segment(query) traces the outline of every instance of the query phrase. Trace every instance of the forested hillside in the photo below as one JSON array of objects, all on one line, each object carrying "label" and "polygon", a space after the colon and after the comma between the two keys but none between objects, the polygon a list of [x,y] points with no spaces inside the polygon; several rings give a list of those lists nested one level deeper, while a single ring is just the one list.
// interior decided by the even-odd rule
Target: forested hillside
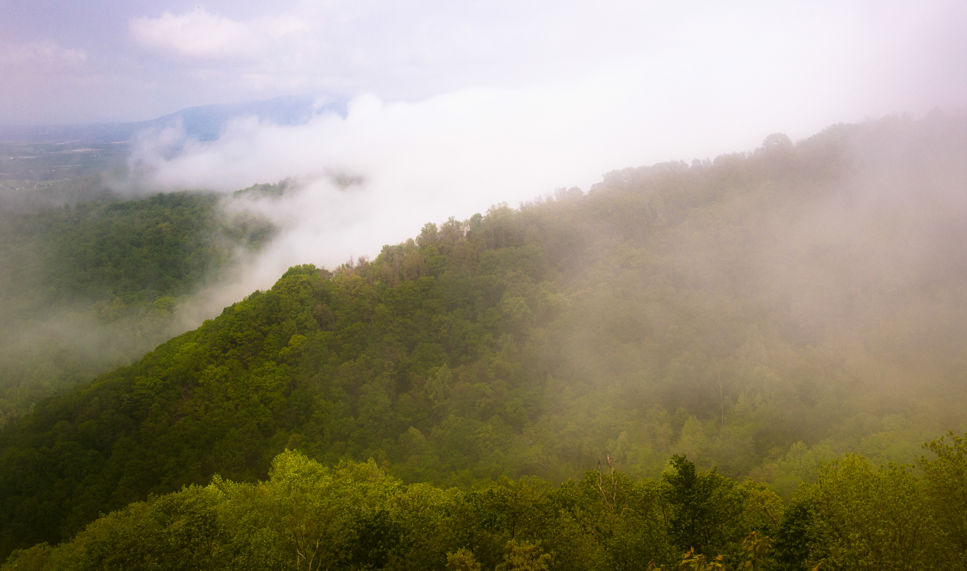
[{"label": "forested hillside", "polygon": [[0,425],[29,408],[38,399],[135,359],[172,335],[180,325],[172,322],[177,303],[237,262],[238,253],[254,250],[265,244],[274,230],[266,221],[252,215],[228,214],[219,206],[223,199],[211,193],[181,193],[124,199],[104,192],[92,198],[77,190],[76,202],[3,210],[6,197],[0,197],[0,292]]},{"label": "forested hillside", "polygon": [[[357,507],[372,518],[352,521],[344,552],[316,555],[347,564],[400,564],[408,546],[383,548],[369,560],[365,534],[428,510],[476,501],[472,489],[521,488],[529,510],[544,509],[554,516],[533,516],[541,531],[495,522],[490,543],[446,539],[428,549],[438,566],[463,548],[493,566],[515,550],[555,552],[561,564],[567,540],[547,533],[573,533],[591,543],[593,534],[577,514],[555,528],[554,518],[608,508],[615,516],[608,533],[651,520],[652,498],[687,505],[691,500],[666,495],[691,462],[668,459],[682,453],[731,491],[745,485],[730,480],[750,477],[771,487],[755,493],[782,508],[781,499],[797,498],[785,515],[828,509],[822,486],[849,483],[854,473],[917,498],[926,482],[936,491],[963,475],[962,463],[928,481],[904,469],[879,471],[863,459],[844,457],[820,471],[819,466],[853,450],[875,463],[916,459],[922,442],[967,428],[964,342],[967,326],[966,179],[967,128],[964,123],[936,115],[920,121],[889,119],[857,126],[836,126],[798,144],[773,134],[753,153],[721,156],[712,162],[671,163],[611,173],[586,193],[574,189],[514,210],[502,205],[466,220],[426,225],[415,239],[384,247],[379,256],[329,271],[309,265],[292,268],[268,291],[254,293],[197,329],[169,341],[133,364],[43,402],[0,432],[0,552],[69,538],[98,515],[190,484],[196,486],[137,505],[92,526],[76,541],[91,545],[142,517],[165,529],[164,506],[197,505],[209,533],[229,535],[207,545],[297,564],[293,536],[268,537],[255,531],[271,524],[242,521],[231,513],[256,513],[243,502],[274,501],[273,486],[285,486],[286,463],[301,462],[312,475],[305,487],[346,478],[383,485]],[[778,529],[775,516],[770,524],[738,524],[721,543],[698,544],[682,527],[655,528],[657,551],[624,555],[599,534],[586,555],[673,564],[691,546],[704,556],[725,555],[735,565],[743,537]],[[611,462],[635,506],[624,512],[594,482],[555,485]],[[843,561],[843,553],[813,551],[824,542],[808,536],[795,562]],[[493,480],[537,475],[552,482],[534,491]],[[953,524],[938,524],[940,537],[959,537]],[[689,525],[705,530],[711,516],[696,514]],[[440,529],[463,529],[448,519],[429,518]],[[802,482],[815,482],[804,495],[794,496]],[[746,513],[743,495],[730,514]],[[964,556],[941,538],[946,553]],[[943,522],[943,510],[922,514]]]}]

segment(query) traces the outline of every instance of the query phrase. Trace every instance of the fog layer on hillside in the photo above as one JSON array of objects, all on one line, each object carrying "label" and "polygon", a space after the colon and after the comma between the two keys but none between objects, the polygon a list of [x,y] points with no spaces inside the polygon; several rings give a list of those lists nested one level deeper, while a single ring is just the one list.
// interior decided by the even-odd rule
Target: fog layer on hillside
[{"label": "fog layer on hillside", "polygon": [[[670,99],[657,84],[604,73],[590,80],[535,89],[508,90],[476,89],[459,91],[416,102],[384,102],[371,95],[351,100],[346,114],[322,113],[301,125],[280,126],[247,116],[230,123],[216,141],[202,142],[187,137],[179,124],[141,134],[129,159],[130,178],[117,186],[130,192],[202,188],[232,191],[260,183],[273,183],[288,179],[291,187],[284,199],[257,199],[251,206],[274,220],[283,230],[275,246],[253,263],[251,274],[235,277],[225,295],[217,294],[213,306],[225,305],[244,292],[267,287],[290,265],[309,262],[332,268],[360,256],[373,257],[383,245],[402,241],[428,222],[440,222],[450,217],[464,219],[502,201],[514,206],[565,187],[589,188],[607,171],[632,165],[675,159],[707,159],[725,151],[754,148],[767,133],[781,128],[798,138],[824,127],[824,117],[776,106],[761,114],[752,113],[755,102],[726,97],[715,105],[696,105],[695,101]],[[683,128],[669,128],[665,117],[691,115]],[[796,121],[777,121],[782,112]]]}]

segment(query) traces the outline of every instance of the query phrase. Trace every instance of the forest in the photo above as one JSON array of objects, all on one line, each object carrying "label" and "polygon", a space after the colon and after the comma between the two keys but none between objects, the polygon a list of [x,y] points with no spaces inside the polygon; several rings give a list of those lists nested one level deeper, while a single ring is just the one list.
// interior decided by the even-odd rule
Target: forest
[{"label": "forest", "polygon": [[228,199],[209,193],[176,193],[132,199],[114,195],[81,176],[81,190],[74,189],[72,201],[64,203],[66,181],[54,185],[29,204],[17,196],[0,195],[0,291],[4,292],[0,309],[0,425],[26,412],[35,401],[134,360],[180,330],[175,310],[178,302],[190,297],[200,286],[237,266],[241,254],[260,249],[276,230],[264,219],[241,212],[230,214],[224,205]]},{"label": "forest", "polygon": [[685,456],[673,456],[669,469],[658,480],[634,478],[608,467],[556,485],[538,478],[503,479],[478,488],[450,488],[401,481],[374,462],[345,461],[328,468],[298,452],[286,451],[272,459],[267,480],[243,484],[215,476],[209,484],[185,486],[179,491],[136,502],[94,521],[69,541],[52,548],[46,543],[15,552],[3,569],[101,569],[105,568],[252,569],[529,569],[948,569],[965,567],[963,474],[967,466],[967,441],[950,435],[929,444],[930,456],[921,458],[918,467],[903,465],[876,468],[863,457],[848,454],[820,468],[815,481],[802,489],[788,506],[764,485],[748,480],[739,483],[712,470],[701,472]]},{"label": "forest", "polygon": [[[337,268],[294,266],[269,289],[252,293],[201,326],[172,338],[133,362],[33,400],[0,428],[0,554],[7,568],[248,568],[655,569],[966,568],[967,458],[963,343],[967,327],[966,179],[967,122],[937,114],[918,119],[892,117],[855,125],[836,125],[799,142],[771,134],[757,150],[687,164],[678,162],[614,171],[586,192],[571,188],[514,208],[502,204],[467,219],[425,224],[415,237]],[[44,251],[59,258],[37,295],[54,296],[82,285],[102,318],[179,294],[220,257],[190,232],[163,233],[164,224],[179,225],[178,200],[205,209],[203,195],[174,193],[139,201],[75,206],[56,214],[79,222]],[[138,277],[147,266],[116,267],[89,243],[88,212],[118,212],[115,231],[129,235],[142,208],[160,209],[144,234],[145,253],[120,250],[117,261],[149,259],[175,269],[169,281]],[[272,230],[255,220],[232,236],[237,243],[270,242]]]}]

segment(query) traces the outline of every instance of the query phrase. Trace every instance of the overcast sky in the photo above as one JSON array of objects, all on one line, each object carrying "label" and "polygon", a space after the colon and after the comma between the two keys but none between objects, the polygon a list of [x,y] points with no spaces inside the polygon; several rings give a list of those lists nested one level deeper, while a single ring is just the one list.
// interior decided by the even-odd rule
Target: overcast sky
[{"label": "overcast sky", "polygon": [[779,2],[772,1],[688,2],[525,0],[314,1],[210,0],[0,0],[0,123],[48,123],[145,120],[193,105],[254,100],[287,94],[351,97],[369,93],[385,101],[414,101],[466,89],[566,89],[600,81],[611,89],[636,90],[637,104],[659,113],[670,102],[734,113],[757,111],[778,117],[799,113],[808,121],[848,120],[896,112],[920,112],[924,107],[964,105],[967,62],[965,1],[900,0]]}]

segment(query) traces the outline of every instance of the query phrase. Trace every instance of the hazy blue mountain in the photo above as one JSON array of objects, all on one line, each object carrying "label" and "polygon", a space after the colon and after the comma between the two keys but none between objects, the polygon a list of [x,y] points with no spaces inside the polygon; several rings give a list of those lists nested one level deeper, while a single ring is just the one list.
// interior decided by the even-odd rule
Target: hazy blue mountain
[{"label": "hazy blue mountain", "polygon": [[273,99],[229,104],[214,104],[187,108],[150,120],[133,122],[62,125],[0,125],[0,147],[15,144],[115,144],[128,142],[134,134],[142,130],[166,126],[180,120],[188,136],[204,141],[216,139],[222,129],[231,119],[241,116],[257,116],[262,120],[284,125],[296,125],[307,121],[316,113],[331,111],[344,114],[346,106],[345,100],[336,100],[318,107],[316,97],[305,95],[277,97]]},{"label": "hazy blue mountain", "polygon": [[75,202],[83,197],[100,196],[106,172],[123,178],[133,143],[139,133],[156,131],[180,124],[187,138],[202,141],[214,141],[233,118],[256,116],[262,121],[283,125],[296,125],[308,121],[313,115],[326,112],[345,113],[346,102],[340,99],[320,105],[317,99],[305,95],[281,97],[254,102],[209,105],[187,108],[150,120],[135,122],[64,125],[0,125],[0,211],[19,211],[53,203]]},{"label": "hazy blue mountain", "polygon": [[232,104],[209,105],[187,108],[165,116],[140,124],[140,128],[151,127],[163,127],[180,120],[188,137],[203,141],[215,140],[229,121],[240,116],[257,116],[260,120],[283,125],[297,125],[307,122],[316,113],[331,111],[344,114],[346,105],[344,100],[317,107],[315,99],[310,96],[290,96],[261,101]]}]

